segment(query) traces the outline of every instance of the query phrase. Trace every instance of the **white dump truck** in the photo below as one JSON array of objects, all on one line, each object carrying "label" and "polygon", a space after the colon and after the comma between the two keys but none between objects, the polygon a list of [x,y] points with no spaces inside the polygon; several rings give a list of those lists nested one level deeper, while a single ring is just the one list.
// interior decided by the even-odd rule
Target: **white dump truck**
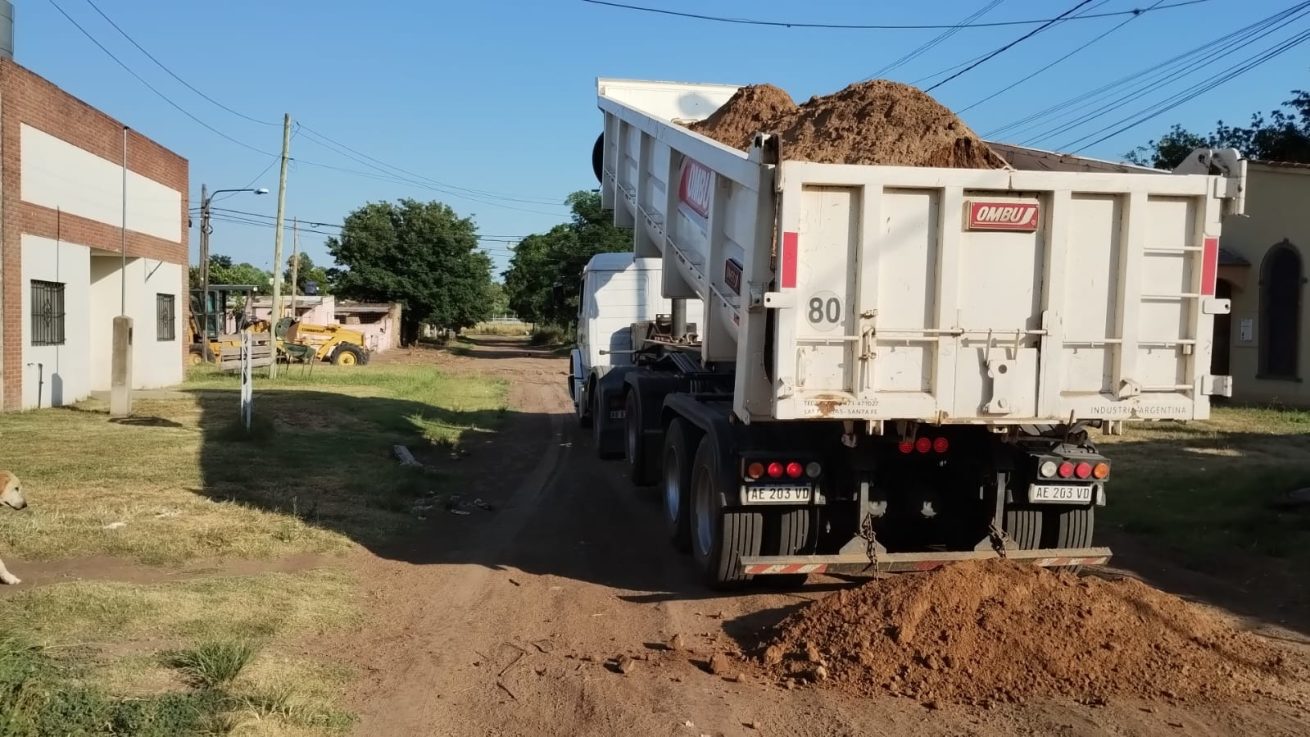
[{"label": "white dump truck", "polygon": [[732,86],[599,79],[597,100],[605,121],[594,157],[604,206],[634,234],[634,253],[598,255],[585,272],[570,386],[580,423],[591,425],[599,455],[625,458],[634,484],[659,487],[665,525],[674,548],[692,553],[710,585],[728,585],[762,575],[919,570],[953,561],[1001,556],[1055,567],[1105,562],[1111,551],[1093,546],[1094,512],[1105,503],[1114,464],[1095,449],[1092,430],[1115,434],[1133,420],[1196,420],[1208,417],[1211,396],[1229,394],[1229,378],[1209,374],[1213,317],[1230,309],[1215,293],[1221,218],[1242,211],[1245,163],[1235,151],[1198,150],[1173,173],[992,143],[1009,167],[989,170],[826,164],[789,160],[773,135],[757,134],[748,152],[730,148],[684,127],[711,114],[736,91]]}]

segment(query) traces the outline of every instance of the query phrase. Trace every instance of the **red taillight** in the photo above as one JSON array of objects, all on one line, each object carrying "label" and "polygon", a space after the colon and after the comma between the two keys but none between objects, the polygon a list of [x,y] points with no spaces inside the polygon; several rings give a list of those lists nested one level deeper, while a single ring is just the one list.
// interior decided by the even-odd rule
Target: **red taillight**
[{"label": "red taillight", "polygon": [[926,437],[921,437],[916,441],[915,448],[919,453],[924,454],[928,453],[932,449],[933,445],[932,441]]},{"label": "red taillight", "polygon": [[800,478],[804,473],[804,467],[801,463],[794,461],[787,463],[785,471],[788,477],[795,479]]},{"label": "red taillight", "polygon": [[1085,479],[1092,475],[1093,467],[1088,462],[1080,462],[1075,469],[1075,475],[1080,479]]},{"label": "red taillight", "polygon": [[898,449],[903,454],[909,454],[913,452],[915,447],[914,442],[908,440],[904,440],[899,443]]},{"label": "red taillight", "polygon": [[746,474],[749,479],[757,479],[764,475],[765,470],[763,464],[758,462],[752,462],[747,467]]},{"label": "red taillight", "polygon": [[1068,461],[1063,461],[1058,468],[1058,475],[1062,478],[1070,478],[1074,473],[1075,469],[1074,464]]},{"label": "red taillight", "polygon": [[938,437],[933,442],[933,449],[936,453],[941,454],[946,453],[949,449],[949,442],[947,438],[943,437]]},{"label": "red taillight", "polygon": [[784,468],[782,464],[778,462],[771,462],[767,467],[767,473],[772,478],[781,478],[784,472]]}]

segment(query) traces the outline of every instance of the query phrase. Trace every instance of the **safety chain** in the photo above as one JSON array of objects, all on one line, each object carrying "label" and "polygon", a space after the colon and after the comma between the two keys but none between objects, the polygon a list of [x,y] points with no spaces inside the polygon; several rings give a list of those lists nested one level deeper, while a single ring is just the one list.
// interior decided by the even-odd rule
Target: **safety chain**
[{"label": "safety chain", "polygon": [[1004,559],[1007,558],[1007,544],[1013,542],[1003,529],[993,521],[989,526],[989,536],[993,548],[1000,558]]},{"label": "safety chain", "polygon": [[876,568],[878,562],[876,533],[874,529],[874,517],[872,513],[868,513],[863,518],[860,525],[858,535],[866,541],[866,555],[871,566]]}]

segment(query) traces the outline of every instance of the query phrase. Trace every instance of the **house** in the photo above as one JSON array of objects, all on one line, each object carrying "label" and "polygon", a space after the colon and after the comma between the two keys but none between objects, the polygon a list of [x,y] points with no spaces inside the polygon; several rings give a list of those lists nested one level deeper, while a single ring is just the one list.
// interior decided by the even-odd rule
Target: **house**
[{"label": "house", "polygon": [[[400,324],[403,306],[399,303],[375,303],[337,302],[332,295],[297,295],[294,299],[294,306],[289,296],[283,298],[284,314],[292,313],[303,322],[324,325],[339,324],[361,332],[364,336],[366,348],[373,352],[383,352],[400,345]],[[254,299],[252,303],[253,315],[256,319],[269,320],[272,313],[271,298],[262,296]]]},{"label": "house", "polygon": [[1310,256],[1310,212],[1305,209],[1310,201],[1310,165],[1264,161],[1249,161],[1245,216],[1230,217],[1223,224],[1216,296],[1231,299],[1232,315],[1216,317],[1211,373],[1233,376],[1233,399],[1240,402],[1271,403],[1310,407],[1310,310],[1306,296],[1307,260]]},{"label": "house", "polygon": [[112,320],[122,313],[133,318],[132,378],[135,389],[165,386],[182,382],[187,348],[182,322],[187,308],[187,221],[188,161],[71,95],[7,57],[0,48],[0,313],[0,408],[11,410],[68,404],[110,387]]}]

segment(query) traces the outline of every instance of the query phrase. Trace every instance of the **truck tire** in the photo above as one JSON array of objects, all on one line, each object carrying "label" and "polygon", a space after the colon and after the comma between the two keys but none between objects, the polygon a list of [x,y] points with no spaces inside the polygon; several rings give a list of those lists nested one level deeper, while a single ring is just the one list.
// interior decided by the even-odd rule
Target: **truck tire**
[{"label": "truck tire", "polygon": [[717,449],[712,438],[707,436],[700,443],[693,463],[690,517],[693,556],[700,567],[706,584],[715,589],[729,588],[749,581],[753,578],[745,573],[740,561],[741,557],[759,554],[763,529],[763,513],[753,511],[724,509],[723,500],[723,474],[720,468]]},{"label": "truck tire", "polygon": [[[794,509],[792,510],[779,510],[767,516],[765,522],[765,541],[763,548],[767,554],[782,556],[804,555],[808,552],[810,533],[810,509]],[[805,582],[808,574],[763,575],[758,579],[771,586],[784,589],[801,587]]]},{"label": "truck tire", "polygon": [[657,464],[647,456],[643,434],[643,419],[640,397],[636,389],[629,389],[625,399],[624,456],[629,465],[630,478],[635,486],[644,487],[655,485],[660,479]]},{"label": "truck tire", "polygon": [[608,417],[608,413],[604,408],[602,393],[598,384],[592,395],[592,433],[597,457],[603,460],[611,460],[622,456],[622,450],[610,448],[606,437],[608,428],[613,421]]},{"label": "truck tire", "polygon": [[1020,550],[1031,550],[1040,548],[1042,535],[1044,513],[1038,509],[1010,506],[1005,510],[1003,529],[1007,536],[1014,541]]},{"label": "truck tire", "polygon": [[690,489],[695,450],[699,439],[699,433],[690,425],[681,419],[674,419],[666,431],[662,457],[662,503],[665,527],[673,547],[680,552],[690,552]]},{"label": "truck tire", "polygon": [[362,349],[352,344],[344,343],[336,348],[332,355],[331,361],[334,365],[345,366],[351,366],[366,364],[365,354]]},{"label": "truck tire", "polygon": [[584,403],[582,387],[576,379],[577,374],[575,373],[576,367],[571,359],[570,373],[569,378],[569,393],[574,402],[575,408],[575,413],[580,427],[585,429],[591,427],[591,418],[589,402]]},{"label": "truck tire", "polygon": [[1047,524],[1054,524],[1056,528],[1054,546],[1060,548],[1078,548],[1091,547],[1093,539],[1095,508],[1090,506],[1086,508],[1074,508],[1048,514]]}]

